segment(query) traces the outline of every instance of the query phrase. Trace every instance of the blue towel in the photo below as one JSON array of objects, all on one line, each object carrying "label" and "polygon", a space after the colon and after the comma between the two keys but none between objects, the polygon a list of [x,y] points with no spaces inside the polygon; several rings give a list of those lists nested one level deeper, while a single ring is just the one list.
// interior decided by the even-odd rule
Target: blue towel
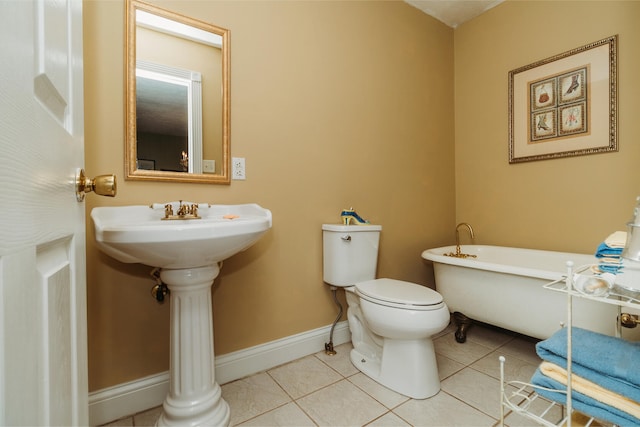
[{"label": "blue towel", "polygon": [[[572,371],[576,374],[607,389],[640,403],[640,370],[637,365],[640,360],[640,343],[626,341],[622,339],[601,334],[576,327],[572,327]],[[567,328],[562,328],[548,339],[536,344],[536,351],[541,358],[566,369],[567,343]]]},{"label": "blue towel", "polygon": [[[640,426],[640,420],[625,412],[611,406],[602,403],[586,395],[572,390],[572,407],[576,410],[586,415],[624,427]],[[566,386],[542,374],[538,368],[531,379],[532,384],[557,390],[566,390]],[[541,389],[535,389],[538,394],[548,399],[564,404],[566,404],[566,393]]]},{"label": "blue towel", "polygon": [[595,255],[597,258],[608,257],[620,257],[623,251],[623,248],[614,248],[609,246],[603,242],[597,248]]},{"label": "blue towel", "polygon": [[598,265],[599,271],[615,274],[619,273],[622,268],[621,259],[621,255],[624,249],[620,247],[611,247],[603,242],[598,247],[594,256],[601,259]]},{"label": "blue towel", "polygon": [[604,262],[600,262],[597,267],[601,272],[606,273],[610,273],[615,275],[619,273],[623,268],[622,264],[616,264]]}]

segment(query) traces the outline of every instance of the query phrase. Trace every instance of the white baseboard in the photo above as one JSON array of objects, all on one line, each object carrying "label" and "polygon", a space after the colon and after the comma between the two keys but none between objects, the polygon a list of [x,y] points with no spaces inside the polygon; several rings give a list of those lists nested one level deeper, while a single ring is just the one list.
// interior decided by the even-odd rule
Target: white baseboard
[{"label": "white baseboard", "polygon": [[161,405],[169,389],[169,371],[161,373],[89,393],[89,422],[91,426],[97,426]]},{"label": "white baseboard", "polygon": [[[215,361],[217,383],[224,384],[263,371],[323,350],[329,336],[331,325],[323,327],[217,357]],[[169,389],[169,371],[161,373],[93,392],[89,394],[89,421],[92,426],[101,425],[161,405]],[[333,341],[335,346],[351,341],[347,321],[337,323],[334,330]]]}]

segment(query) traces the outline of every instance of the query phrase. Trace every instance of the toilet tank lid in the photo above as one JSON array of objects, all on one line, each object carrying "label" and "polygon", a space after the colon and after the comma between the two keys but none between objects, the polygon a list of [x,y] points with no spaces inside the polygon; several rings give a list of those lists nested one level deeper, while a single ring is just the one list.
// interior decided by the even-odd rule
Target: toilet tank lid
[{"label": "toilet tank lid", "polygon": [[418,306],[425,306],[436,305],[442,303],[443,299],[442,295],[430,288],[418,284],[391,279],[382,278],[358,283],[355,286],[357,291],[362,294],[378,300],[402,304]]},{"label": "toilet tank lid", "polygon": [[353,225],[331,224],[323,224],[321,229],[326,231],[345,232],[353,232],[376,231],[380,231],[383,227],[380,225],[369,224],[363,225]]}]

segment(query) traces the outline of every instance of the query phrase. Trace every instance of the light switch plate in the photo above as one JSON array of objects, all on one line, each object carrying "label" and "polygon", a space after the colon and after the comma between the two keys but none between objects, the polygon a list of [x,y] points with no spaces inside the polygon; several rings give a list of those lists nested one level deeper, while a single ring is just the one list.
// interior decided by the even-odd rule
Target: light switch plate
[{"label": "light switch plate", "polygon": [[215,173],[215,160],[203,160],[203,172],[206,173]]}]

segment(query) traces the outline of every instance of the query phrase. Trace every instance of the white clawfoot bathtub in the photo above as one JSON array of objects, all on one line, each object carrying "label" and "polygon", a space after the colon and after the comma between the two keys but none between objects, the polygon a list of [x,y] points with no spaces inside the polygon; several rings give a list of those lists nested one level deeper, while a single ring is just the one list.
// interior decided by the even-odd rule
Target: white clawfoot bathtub
[{"label": "white clawfoot bathtub", "polygon": [[[559,329],[562,323],[566,323],[567,305],[566,294],[545,289],[543,285],[567,275],[566,261],[573,261],[575,267],[599,262],[590,255],[495,246],[462,245],[461,253],[475,255],[477,258],[457,258],[443,255],[456,251],[455,245],[425,250],[422,257],[433,262],[436,286],[437,291],[442,295],[451,312],[458,312],[469,318],[540,339],[546,339]],[[610,335],[615,334],[618,310],[615,306],[579,298],[573,300],[573,325]],[[466,331],[462,331],[462,339],[458,338],[460,327],[455,337],[463,343]]]}]

